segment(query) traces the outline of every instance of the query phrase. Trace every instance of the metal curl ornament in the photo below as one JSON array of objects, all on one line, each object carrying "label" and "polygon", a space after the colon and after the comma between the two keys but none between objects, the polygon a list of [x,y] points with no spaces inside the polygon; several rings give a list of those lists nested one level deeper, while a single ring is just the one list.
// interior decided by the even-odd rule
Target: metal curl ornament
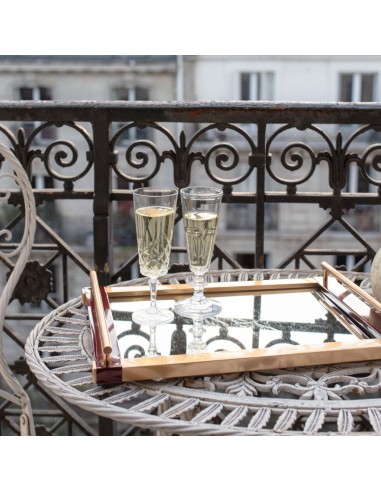
[{"label": "metal curl ornament", "polygon": [[[221,170],[225,171],[229,171],[234,169],[238,166],[239,162],[239,157],[238,152],[234,146],[228,143],[222,143],[214,146],[208,151],[205,157],[205,162],[208,162],[210,158],[213,153],[217,153],[216,158],[215,156],[216,167]],[[218,153],[219,150],[222,150],[230,152],[230,155],[226,152]],[[224,164],[230,162],[228,161],[232,161],[231,164]]]},{"label": "metal curl ornament", "polygon": [[305,144],[300,142],[293,142],[284,148],[280,157],[280,162],[285,169],[291,172],[295,172],[302,169],[305,165],[306,159],[294,149],[299,149],[303,150],[307,153],[310,160],[310,169],[303,177],[292,179],[286,179],[275,175],[271,168],[271,163],[268,164],[267,169],[271,177],[277,182],[288,185],[292,184],[294,185],[298,185],[308,181],[315,171],[317,164],[317,160],[311,148]]},{"label": "metal curl ornament", "polygon": [[[302,145],[296,143],[286,147],[283,151],[280,159],[282,164],[287,170],[294,171],[301,169],[303,165],[303,156],[299,153],[295,151],[292,150],[294,146],[299,147],[299,145],[302,149]],[[287,155],[290,151],[291,152],[290,159],[292,163],[287,162]],[[304,150],[308,150],[305,147]]]},{"label": "metal curl ornament", "polygon": [[218,124],[214,123],[202,128],[196,132],[190,140],[186,148],[186,154],[194,157],[193,161],[198,160],[205,165],[205,169],[208,175],[213,181],[223,185],[232,185],[237,184],[245,180],[251,173],[254,167],[251,163],[249,157],[248,170],[242,177],[228,179],[216,176],[212,173],[211,166],[212,154],[221,149],[228,150],[231,155],[232,162],[229,161],[229,156],[226,152],[219,155],[215,160],[215,164],[218,169],[225,172],[235,169],[240,163],[239,153],[235,147],[227,142],[223,142],[213,145],[203,157],[198,153],[192,155],[191,150],[192,146],[199,140],[205,138],[206,135],[214,130],[222,132],[230,131],[241,136],[244,141],[248,144],[249,149],[249,156],[257,153],[257,148],[247,132],[241,128],[232,124]]},{"label": "metal curl ornament", "polygon": [[[271,155],[271,146],[278,136],[290,130],[296,129],[303,132],[308,130],[315,134],[319,135],[328,147],[328,152],[319,153],[316,157],[311,147],[302,142],[293,142],[284,149],[281,155],[281,162],[285,169],[291,172],[302,169],[304,162],[303,156],[295,151],[290,158],[296,163],[289,163],[286,159],[286,154],[295,148],[299,148],[305,151],[309,155],[311,162],[311,168],[309,173],[304,178],[289,180],[275,175],[271,168],[272,161],[270,159],[267,163],[266,168],[270,176],[279,183],[290,186],[291,185],[295,186],[305,182],[311,177],[315,170],[317,165],[323,160],[327,161],[330,167],[330,176],[332,173],[332,163],[337,160],[336,150],[329,137],[318,127],[311,125],[305,125],[296,127],[293,125],[287,124],[278,129],[271,135],[266,144],[266,155]],[[332,181],[332,176],[331,176],[330,181]]]},{"label": "metal curl ornament", "polygon": [[[379,186],[381,185],[381,175],[379,180],[375,179],[367,172],[366,168],[367,160],[370,159],[371,168],[375,171],[379,173],[381,172],[381,144],[376,144],[369,147],[363,155],[357,162],[360,168],[363,178],[368,182],[374,185]],[[372,156],[375,152],[379,152],[378,153]]]},{"label": "metal curl ornament", "polygon": [[[87,164],[84,170],[78,174],[69,176],[61,174],[52,168],[51,160],[51,156],[54,152],[54,161],[56,165],[63,169],[66,169],[74,166],[78,161],[78,150],[74,143],[68,140],[55,140],[48,145],[44,151],[32,151],[32,158],[37,157],[43,161],[46,170],[49,175],[60,181],[68,182],[69,181],[77,181],[88,173],[93,164],[93,148],[92,141],[89,134],[86,129],[74,123],[66,123],[64,124],[55,124],[55,126],[68,127],[81,135],[85,140],[88,146],[88,150],[86,153]],[[26,144],[26,148],[30,148],[33,139],[37,134],[41,132],[43,128],[53,124],[47,123],[34,130],[28,139]],[[69,150],[55,150],[60,145]],[[71,155],[69,158],[69,151]]]},{"label": "metal curl ornament", "polygon": [[[145,147],[152,151],[156,160],[156,163],[152,172],[147,174],[146,176],[139,176],[139,178],[124,171],[118,166],[118,160],[116,156],[116,160],[112,163],[112,168],[118,176],[124,180],[132,182],[132,183],[137,182],[147,181],[154,177],[160,170],[160,165],[165,158],[166,153],[160,154],[155,145],[151,140],[142,139],[134,142],[128,145],[125,154],[126,163],[134,169],[142,169],[150,163],[150,157],[148,152],[139,151],[134,154],[136,147]],[[170,132],[166,128],[154,123],[145,123],[143,127],[148,127],[158,131],[168,139],[175,150],[175,155],[179,150],[176,141]],[[118,152],[115,148],[118,139],[131,128],[142,126],[134,123],[131,123],[118,130],[112,138],[110,142],[110,148],[114,153],[117,156]]]},{"label": "metal curl ornament", "polygon": [[220,149],[227,149],[231,152],[232,158],[232,162],[229,164],[223,164],[229,160],[229,155],[226,153],[218,154],[215,158],[215,164],[218,169],[226,172],[234,170],[240,163],[239,153],[233,145],[226,143],[221,144],[218,144],[209,149],[203,160],[205,166],[205,170],[207,174],[212,180],[221,184],[231,184],[229,185],[237,184],[247,179],[253,170],[253,165],[248,162],[248,169],[246,173],[240,177],[236,178],[221,178],[213,174],[211,167],[212,156]]},{"label": "metal curl ornament", "polygon": [[141,162],[134,160],[133,155],[137,147],[141,147],[145,146],[152,151],[156,159],[155,174],[158,167],[160,163],[160,156],[158,151],[155,146],[151,141],[145,140],[136,141],[129,146],[126,151],[126,160],[129,165],[136,169],[140,169],[146,166],[149,162],[149,156],[147,152],[139,151],[135,153],[135,158]]},{"label": "metal curl ornament", "polygon": [[[74,144],[70,142],[66,142],[62,140],[58,140],[48,145],[43,155],[43,160],[45,167],[49,174],[59,179],[66,179],[66,176],[61,175],[55,171],[51,168],[49,163],[51,156],[54,151],[54,160],[56,164],[62,168],[67,168],[73,165],[76,161],[78,157],[78,152],[75,148]],[[67,162],[63,161],[68,157],[68,153],[63,150],[57,150],[55,153],[55,148],[60,145],[68,147],[72,154],[71,159]]]},{"label": "metal curl ornament", "polygon": [[62,162],[68,155],[68,153],[64,151],[57,151],[54,159],[57,165],[63,168],[68,168],[72,166],[77,162],[78,158],[78,152],[75,147],[73,143],[65,141],[56,141],[48,145],[42,157],[45,167],[45,168],[49,175],[61,181],[74,181],[79,179],[86,175],[90,169],[92,165],[92,161],[90,161],[82,172],[76,175],[67,176],[59,173],[54,170],[51,166],[50,162],[50,157],[54,150],[56,146],[60,145],[64,145],[72,151],[72,155],[71,159],[67,162]]}]

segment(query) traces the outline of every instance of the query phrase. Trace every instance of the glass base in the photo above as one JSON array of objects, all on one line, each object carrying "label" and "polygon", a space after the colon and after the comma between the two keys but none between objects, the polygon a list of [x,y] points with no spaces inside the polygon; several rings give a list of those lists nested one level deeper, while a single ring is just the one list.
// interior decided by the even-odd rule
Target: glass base
[{"label": "glass base", "polygon": [[142,310],[138,310],[132,313],[132,321],[140,325],[145,324],[154,325],[160,324],[171,323],[174,319],[174,313],[169,310],[159,310],[151,311],[148,309],[144,309]]},{"label": "glass base", "polygon": [[196,300],[195,301],[194,297],[178,301],[175,305],[174,310],[177,314],[181,316],[186,317],[193,319],[202,319],[216,316],[218,314],[221,312],[222,308],[221,304],[217,301],[213,299],[205,298],[202,301]]}]

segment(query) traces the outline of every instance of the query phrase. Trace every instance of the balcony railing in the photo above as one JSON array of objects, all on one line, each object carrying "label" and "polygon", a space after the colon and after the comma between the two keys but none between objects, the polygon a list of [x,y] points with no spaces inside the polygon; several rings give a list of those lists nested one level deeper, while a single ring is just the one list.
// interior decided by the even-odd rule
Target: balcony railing
[{"label": "balcony railing", "polygon": [[[321,260],[327,260],[339,267],[342,261],[355,270],[367,269],[379,245],[381,190],[381,105],[372,103],[357,104],[257,103],[240,102],[186,103],[50,102],[4,102],[0,104],[0,139],[15,152],[31,178],[38,207],[38,229],[28,274],[36,280],[26,292],[18,292],[19,305],[15,300],[10,307],[5,330],[9,338],[9,356],[26,385],[36,385],[18,352],[33,324],[47,312],[71,297],[79,295],[81,287],[87,283],[89,271],[96,268],[101,283],[105,284],[138,276],[132,208],[132,188],[152,184],[181,187],[206,182],[223,188],[223,209],[213,265],[215,269],[240,268],[239,259],[247,258],[245,265],[254,268],[318,268]],[[44,424],[46,433],[66,423],[75,432],[92,433],[87,420],[35,386],[54,409],[50,413],[53,423]],[[14,243],[0,245],[6,248],[14,247],[22,214],[19,194],[12,192],[8,203],[0,209],[1,225],[8,224],[14,231]],[[179,208],[172,259],[172,270],[186,269]],[[3,425],[10,423],[11,410],[1,406],[0,419]],[[12,264],[1,265],[4,277]],[[144,138],[133,142],[131,135]]]}]

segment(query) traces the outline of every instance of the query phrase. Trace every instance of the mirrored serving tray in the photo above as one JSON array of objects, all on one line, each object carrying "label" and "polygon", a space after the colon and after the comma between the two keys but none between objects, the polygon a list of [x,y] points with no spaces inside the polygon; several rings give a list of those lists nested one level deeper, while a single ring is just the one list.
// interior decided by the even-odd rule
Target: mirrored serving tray
[{"label": "mirrored serving tray", "polygon": [[[356,285],[325,263],[324,276],[305,279],[221,283],[211,284],[206,288],[206,295],[217,298],[222,305],[222,310],[216,317],[197,320],[181,317],[174,313],[173,323],[154,326],[138,325],[132,321],[132,312],[148,305],[149,287],[99,287],[96,276],[92,274],[92,287],[83,289],[83,299],[88,308],[93,342],[93,375],[96,382],[100,383],[199,375],[333,363],[381,358],[381,305]],[[164,285],[159,288],[158,305],[173,311],[176,300],[192,295],[192,286],[185,285]]]}]

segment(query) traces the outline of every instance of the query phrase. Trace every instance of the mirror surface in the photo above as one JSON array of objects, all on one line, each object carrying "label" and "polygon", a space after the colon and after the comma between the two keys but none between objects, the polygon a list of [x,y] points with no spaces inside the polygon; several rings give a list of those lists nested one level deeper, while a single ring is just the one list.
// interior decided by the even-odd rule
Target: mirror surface
[{"label": "mirror surface", "polygon": [[[128,302],[112,301],[110,304],[113,316],[121,357],[130,358],[150,355],[168,355],[205,352],[247,350],[274,346],[316,344],[335,341],[339,342],[354,341],[359,338],[350,331],[351,327],[343,325],[330,307],[329,302],[318,292],[295,292],[259,295],[239,295],[219,297],[222,307],[220,314],[215,317],[197,321],[181,317],[175,314],[174,321],[170,324],[163,324],[155,326],[139,325],[132,321],[132,313],[136,310],[148,306],[149,301],[134,301]],[[158,299],[159,307],[173,310],[175,301]]]}]

